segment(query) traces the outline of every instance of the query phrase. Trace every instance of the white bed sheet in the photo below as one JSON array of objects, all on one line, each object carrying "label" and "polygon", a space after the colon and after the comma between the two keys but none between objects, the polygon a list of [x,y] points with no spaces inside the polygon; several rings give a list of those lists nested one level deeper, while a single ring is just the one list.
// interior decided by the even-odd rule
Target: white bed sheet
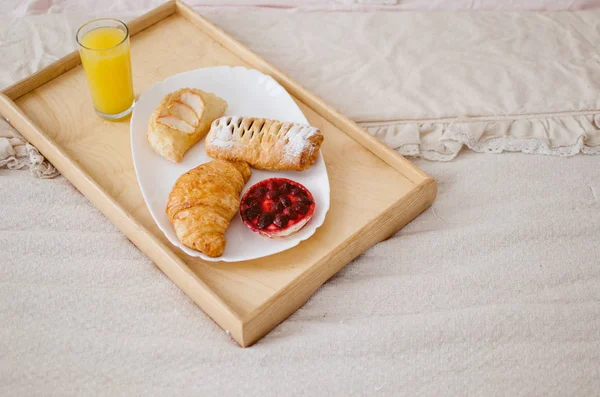
[{"label": "white bed sheet", "polygon": [[[571,156],[579,153],[600,154],[600,59],[598,25],[600,9],[575,12],[494,12],[460,13],[390,12],[344,13],[302,12],[297,10],[245,9],[226,7],[202,9],[218,24],[321,96],[328,96],[340,111],[362,124],[370,132],[402,154],[446,161],[453,159],[465,146],[479,152],[519,151],[529,153]],[[0,69],[8,71],[0,79],[0,85],[8,85],[11,78],[22,78],[74,49],[73,35],[78,26],[92,16],[79,12],[30,16],[25,21],[9,17],[0,32],[0,42],[6,43],[5,55],[0,60]],[[132,16],[131,12],[116,14],[126,20]],[[310,33],[318,31],[329,41]]]},{"label": "white bed sheet", "polygon": [[[22,171],[0,170],[0,393],[4,396],[234,396],[353,396],[476,395],[539,396],[595,395],[600,388],[600,244],[600,157],[580,155],[568,158],[516,154],[482,155],[466,151],[447,164],[416,160],[417,164],[438,180],[440,195],[432,207],[395,236],[369,250],[323,286],[307,304],[252,348],[241,350],[63,178],[39,180]],[[40,31],[38,26],[73,27],[91,15],[70,14],[30,17],[5,24],[13,36],[3,33],[0,49],[3,59],[48,63],[70,36],[54,28]],[[216,9],[208,16],[236,33],[253,48],[287,70],[295,58],[281,37],[308,20],[303,12],[269,11],[287,16],[284,24],[263,27],[272,31],[256,37],[243,35],[249,13],[224,14]],[[354,117],[364,111],[368,101],[343,102],[347,88],[341,80],[324,90],[314,68],[291,70],[296,78]],[[365,19],[361,14],[314,13],[313,20],[348,31]],[[307,31],[306,44],[317,34],[326,42],[335,42],[340,66],[353,47],[339,40],[335,30]],[[379,12],[366,19],[365,32],[396,28]],[[23,37],[35,43],[38,34],[40,45],[24,48],[19,56],[5,50],[13,42],[5,37]],[[0,68],[2,82],[18,79],[23,70]],[[381,73],[364,76],[372,85],[381,85]],[[385,36],[373,35],[373,46],[385,46]],[[327,48],[320,48],[322,58],[331,57]],[[398,54],[399,48],[388,48],[390,55]]]},{"label": "white bed sheet", "polygon": [[[187,4],[199,9],[216,8],[241,9],[256,8],[283,8],[310,11],[352,10],[357,11],[382,10],[391,11],[423,10],[438,11],[492,10],[500,10],[504,11],[513,10],[576,10],[596,8],[600,6],[600,0],[523,0],[519,1],[487,0],[267,0],[263,1],[249,0],[188,0]],[[20,16],[71,11],[88,13],[92,11],[97,12],[137,12],[155,7],[164,0],[113,0],[100,2],[92,0],[6,0],[0,4],[0,15],[7,16]]]}]

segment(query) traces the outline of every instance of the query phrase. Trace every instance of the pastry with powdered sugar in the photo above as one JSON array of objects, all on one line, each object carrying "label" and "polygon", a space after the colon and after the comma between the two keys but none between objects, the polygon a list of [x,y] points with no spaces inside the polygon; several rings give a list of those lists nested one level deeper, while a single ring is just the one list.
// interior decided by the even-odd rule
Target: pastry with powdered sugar
[{"label": "pastry with powdered sugar", "polygon": [[214,120],[205,141],[206,153],[213,158],[231,161],[245,161],[255,168],[267,170],[287,170],[302,171],[311,167],[315,163],[324,138],[319,129],[307,125],[253,117],[238,117],[226,116]]}]

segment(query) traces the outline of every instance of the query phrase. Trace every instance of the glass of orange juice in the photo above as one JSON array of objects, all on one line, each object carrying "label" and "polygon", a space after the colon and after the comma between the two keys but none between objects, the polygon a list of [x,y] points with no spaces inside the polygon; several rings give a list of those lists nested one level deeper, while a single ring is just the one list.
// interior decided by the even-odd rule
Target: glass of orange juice
[{"label": "glass of orange juice", "polygon": [[130,56],[130,48],[129,31],[126,24],[116,19],[104,18],[91,21],[80,27],[76,35],[80,56],[87,80],[95,110],[98,115],[109,120],[115,120],[125,117],[132,111],[134,104],[134,96]]}]

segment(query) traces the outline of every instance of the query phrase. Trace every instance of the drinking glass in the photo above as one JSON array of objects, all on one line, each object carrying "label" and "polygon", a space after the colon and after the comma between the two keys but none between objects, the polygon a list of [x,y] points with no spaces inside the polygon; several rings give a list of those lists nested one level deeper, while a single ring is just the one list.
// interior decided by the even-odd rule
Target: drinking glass
[{"label": "drinking glass", "polygon": [[132,111],[134,104],[134,94],[131,68],[129,30],[126,24],[119,20],[108,18],[102,18],[88,22],[80,27],[76,35],[80,56],[87,80],[95,110],[98,115],[109,120],[115,120],[125,117]]}]

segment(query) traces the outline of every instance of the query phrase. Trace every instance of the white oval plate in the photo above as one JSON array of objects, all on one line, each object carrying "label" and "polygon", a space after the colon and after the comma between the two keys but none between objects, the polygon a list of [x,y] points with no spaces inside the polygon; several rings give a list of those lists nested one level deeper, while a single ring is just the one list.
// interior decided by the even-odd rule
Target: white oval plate
[{"label": "white oval plate", "polygon": [[245,68],[221,66],[194,70],[172,76],[154,85],[140,96],[135,106],[130,123],[132,156],[138,181],[145,201],[154,220],[172,244],[180,248],[189,255],[199,257],[209,261],[224,261],[228,262],[250,260],[274,254],[291,248],[310,237],[323,222],[330,205],[330,190],[326,167],[321,153],[314,166],[304,172],[284,171],[264,171],[252,169],[252,175],[244,190],[262,180],[274,177],[290,178],[306,186],[315,197],[316,209],[310,222],[296,234],[282,239],[269,239],[254,233],[244,225],[237,213],[226,234],[227,243],[223,256],[216,258],[208,257],[202,253],[184,246],[178,238],[165,212],[168,196],[172,187],[180,175],[200,164],[211,160],[205,152],[204,139],[188,151],[180,164],[171,163],[154,152],[145,137],[150,116],[164,95],[181,88],[190,87],[214,93],[228,102],[227,115],[260,117],[307,124],[307,119],[286,90],[272,78],[258,71]]}]

